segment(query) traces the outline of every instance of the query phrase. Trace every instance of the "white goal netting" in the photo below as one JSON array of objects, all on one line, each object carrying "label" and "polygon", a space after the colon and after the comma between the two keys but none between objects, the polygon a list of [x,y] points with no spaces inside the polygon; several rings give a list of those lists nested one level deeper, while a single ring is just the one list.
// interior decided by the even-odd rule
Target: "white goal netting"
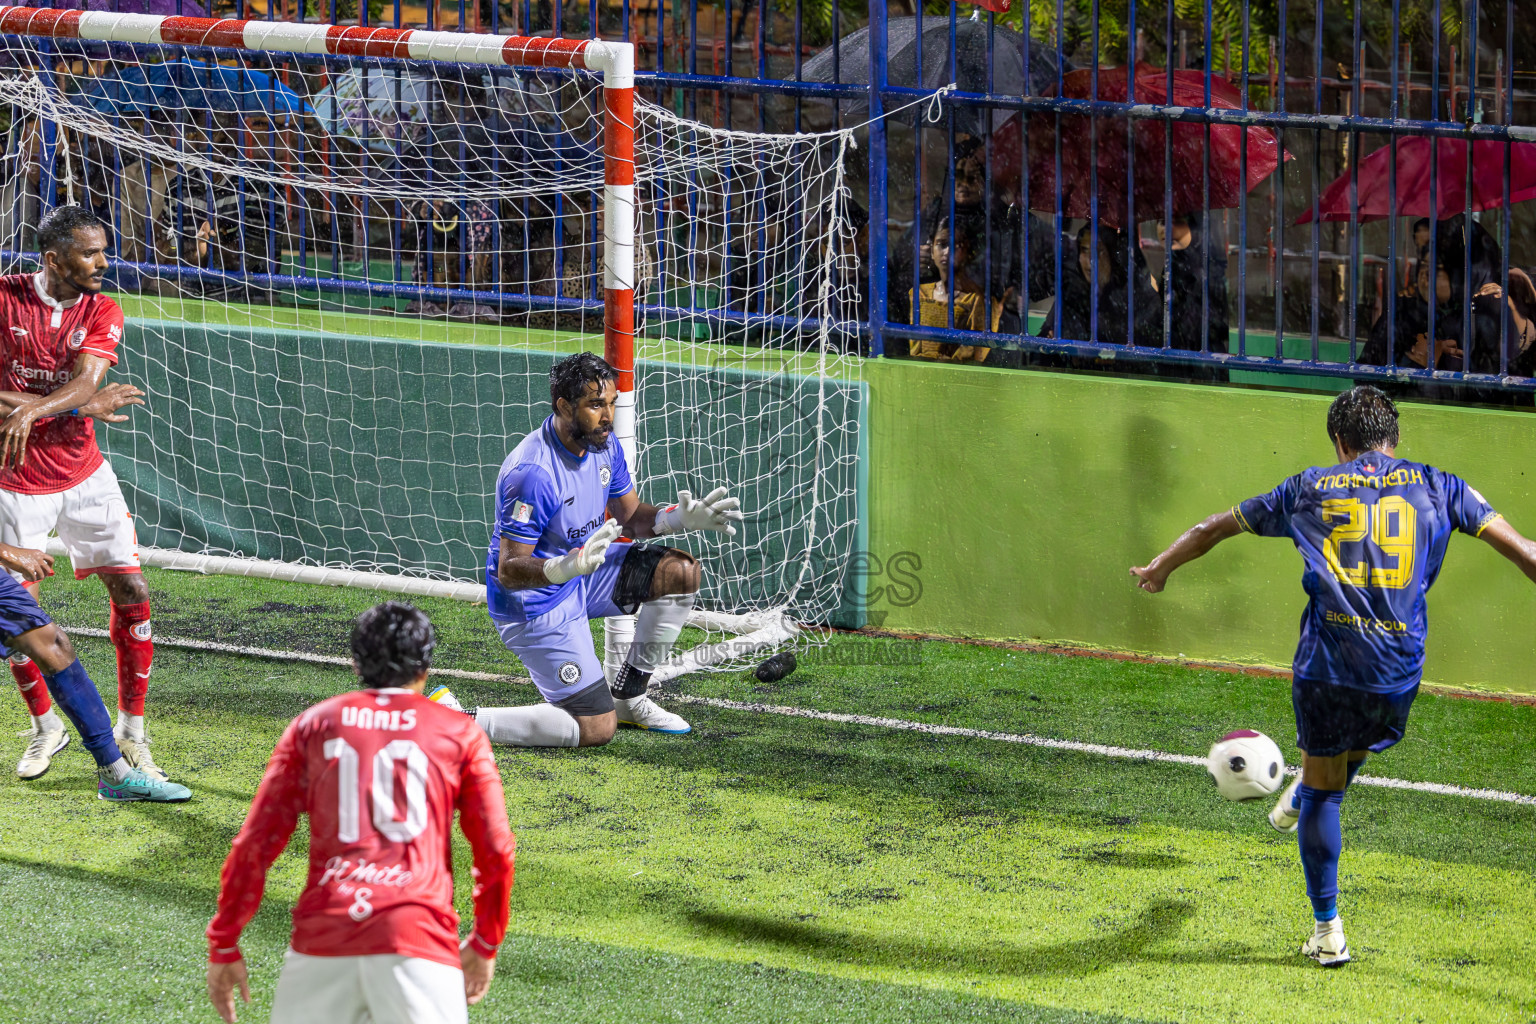
[{"label": "white goal netting", "polygon": [[863,390],[847,324],[860,302],[857,239],[842,178],[850,135],[782,136],[721,131],[636,100],[636,212],[605,210],[601,80],[591,74],[383,59],[245,52],[153,44],[87,44],[5,35],[0,100],[6,143],[0,174],[0,241],[6,273],[34,267],[38,216],[59,203],[86,204],[109,226],[114,262],[108,289],[130,319],[116,378],[144,387],[149,401],[127,424],[99,431],[137,518],[141,545],[177,551],[470,583],[483,579],[495,474],[507,452],[548,415],[548,367],[573,350],[603,351],[604,218],[635,215],[636,397],[640,496],[660,504],[728,482],[749,515],[737,538],[691,535],[684,542],[707,567],[701,606],[718,613],[782,612],[803,623],[836,620],[859,516],[856,474]]}]

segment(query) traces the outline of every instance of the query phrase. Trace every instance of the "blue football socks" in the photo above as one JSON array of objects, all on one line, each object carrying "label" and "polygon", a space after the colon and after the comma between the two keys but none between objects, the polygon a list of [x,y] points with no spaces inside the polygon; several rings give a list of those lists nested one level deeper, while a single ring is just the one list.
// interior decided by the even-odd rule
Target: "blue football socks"
[{"label": "blue football socks", "polygon": [[101,768],[109,767],[123,757],[115,742],[111,718],[95,685],[78,659],[67,668],[55,675],[44,676],[50,694],[74,725],[83,743]]},{"label": "blue football socks", "polygon": [[1315,918],[1320,921],[1330,920],[1337,915],[1337,874],[1342,842],[1340,807],[1344,791],[1319,790],[1302,784],[1297,790],[1300,813],[1298,825],[1298,839],[1308,895],[1312,903]]}]

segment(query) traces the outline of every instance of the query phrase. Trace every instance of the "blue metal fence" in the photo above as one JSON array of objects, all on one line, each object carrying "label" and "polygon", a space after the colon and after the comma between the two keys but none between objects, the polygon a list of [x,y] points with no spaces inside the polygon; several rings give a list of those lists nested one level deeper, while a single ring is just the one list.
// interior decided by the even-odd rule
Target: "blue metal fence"
[{"label": "blue metal fence", "polygon": [[[1322,378],[1400,381],[1402,387],[1479,400],[1536,389],[1536,294],[1511,251],[1536,255],[1536,220],[1518,207],[1527,178],[1536,183],[1535,42],[1517,37],[1515,1],[1375,0],[1336,5],[1250,0],[1234,14],[1205,5],[1187,18],[1171,3],[1135,2],[1113,17],[1094,0],[1037,0],[1005,15],[965,5],[846,4],[835,0],[457,0],[454,4],[323,0],[236,0],[218,15],[627,39],[638,45],[638,83],[650,98],[696,120],[753,132],[860,126],[855,198],[867,215],[865,299],[838,315],[848,343],[870,354],[1155,373],[1206,379],[1277,372],[1300,384]],[[339,217],[330,218],[332,273],[260,275],[258,283],[345,293],[400,291],[445,300],[470,294],[521,308],[589,308],[592,296],[534,296],[492,280],[490,291],[414,286],[397,258],[391,282],[341,281]],[[186,0],[90,0],[93,8],[201,13]],[[725,296],[712,309],[684,311],[707,320],[755,321],[747,299]],[[1263,182],[1249,182],[1264,131],[1286,156]],[[56,189],[52,128],[44,127],[42,191]],[[1431,227],[1422,253],[1411,227],[1428,196]],[[1389,217],[1360,205],[1384,192]],[[302,64],[271,61],[272,80]],[[1424,289],[1404,271],[1430,268]]]}]

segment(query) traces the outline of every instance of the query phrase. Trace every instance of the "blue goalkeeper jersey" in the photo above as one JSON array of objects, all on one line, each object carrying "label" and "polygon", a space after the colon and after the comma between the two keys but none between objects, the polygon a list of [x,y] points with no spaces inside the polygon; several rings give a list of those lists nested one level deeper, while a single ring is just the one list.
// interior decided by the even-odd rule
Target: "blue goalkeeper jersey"
[{"label": "blue goalkeeper jersey", "polygon": [[1400,693],[1420,683],[1427,627],[1426,594],[1438,576],[1452,529],[1478,537],[1499,515],[1476,490],[1451,473],[1371,451],[1350,462],[1328,467],[1313,467],[1284,481],[1270,493],[1244,501],[1232,510],[1243,530],[1263,536],[1291,538],[1305,561],[1303,586],[1310,599],[1302,616],[1293,670],[1297,678],[1382,693]]},{"label": "blue goalkeeper jersey", "polygon": [[487,598],[491,617],[515,623],[533,618],[558,605],[574,581],[528,590],[507,590],[497,580],[501,537],[533,545],[533,557],[550,559],[582,546],[588,536],[606,521],[608,500],[628,493],[634,486],[621,445],[613,435],[604,450],[573,455],[556,436],[552,416],[518,444],[503,462],[495,487],[496,522],[492,532],[486,563]]}]

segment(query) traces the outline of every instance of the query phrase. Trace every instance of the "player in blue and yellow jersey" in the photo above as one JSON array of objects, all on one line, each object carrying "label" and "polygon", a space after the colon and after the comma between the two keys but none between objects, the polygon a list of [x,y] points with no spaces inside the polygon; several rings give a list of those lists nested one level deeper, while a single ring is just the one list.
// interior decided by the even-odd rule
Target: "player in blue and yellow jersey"
[{"label": "player in blue and yellow jersey", "polygon": [[[506,456],[495,491],[496,515],[486,561],[488,614],[506,646],[520,658],[546,703],[519,707],[475,709],[471,712],[493,742],[522,746],[585,746],[607,744],[620,724],[676,735],[691,731],[686,720],[656,705],[646,694],[651,675],[668,654],[689,617],[701,579],[701,566],[688,552],[670,546],[629,542],[700,529],[734,535],[743,515],[723,486],[699,499],[684,490],[675,505],[660,507],[640,502],[622,448],[613,435],[618,373],[598,355],[579,353],[555,362],[550,373],[552,414]],[[636,613],[633,641],[611,681],[595,651],[589,620]],[[452,707],[460,707],[444,687],[429,696]]]},{"label": "player in blue and yellow jersey", "polygon": [[1350,957],[1337,909],[1337,870],[1341,847],[1340,806],[1344,793],[1370,752],[1381,752],[1401,740],[1422,675],[1427,625],[1425,595],[1436,579],[1454,529],[1486,541],[1536,581],[1536,546],[1511,527],[1472,486],[1451,473],[1395,457],[1399,436],[1397,409],[1376,387],[1358,386],[1340,395],[1329,408],[1327,427],[1339,464],[1307,469],[1272,490],[1198,523],[1148,565],[1130,570],[1144,591],[1160,593],[1174,569],[1209,552],[1217,543],[1241,532],[1291,539],[1304,559],[1303,587],[1310,598],[1301,621],[1291,689],[1304,770],[1269,815],[1278,830],[1296,832],[1316,924],[1302,951],[1326,967],[1344,964]]}]

